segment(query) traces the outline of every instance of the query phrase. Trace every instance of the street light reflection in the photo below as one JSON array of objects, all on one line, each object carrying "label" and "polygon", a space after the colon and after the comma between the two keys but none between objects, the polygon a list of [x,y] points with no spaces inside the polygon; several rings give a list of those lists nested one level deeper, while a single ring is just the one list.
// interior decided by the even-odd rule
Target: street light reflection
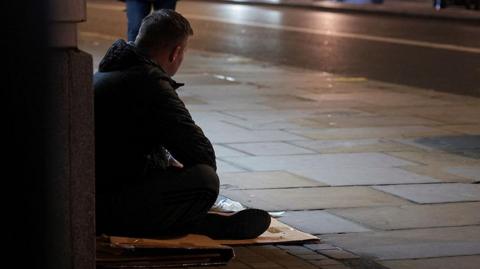
[{"label": "street light reflection", "polygon": [[325,13],[321,13],[323,14],[317,14],[319,15],[313,17],[313,21],[311,24],[313,29],[318,30],[323,30],[327,31],[327,35],[330,32],[336,32],[341,30],[343,21],[340,17],[335,14]]},{"label": "street light reflection", "polygon": [[252,8],[250,6],[238,5],[233,5],[228,8],[230,9],[224,11],[228,13],[228,18],[234,21],[240,22],[251,21],[257,21],[262,20],[260,21],[264,23],[277,24],[281,24],[282,22],[283,15],[281,12],[273,10],[262,10],[260,18],[258,12],[252,12]]},{"label": "street light reflection", "polygon": [[[282,1],[280,0],[264,0],[262,2],[275,3],[279,3]],[[243,3],[246,2],[250,2],[250,0],[233,0],[233,2]]]}]

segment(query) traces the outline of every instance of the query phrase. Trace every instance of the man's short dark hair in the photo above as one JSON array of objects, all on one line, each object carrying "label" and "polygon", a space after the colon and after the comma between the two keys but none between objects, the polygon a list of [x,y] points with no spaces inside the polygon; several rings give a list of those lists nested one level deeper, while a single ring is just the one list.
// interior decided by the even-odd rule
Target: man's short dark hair
[{"label": "man's short dark hair", "polygon": [[185,40],[188,36],[193,35],[193,31],[188,20],[178,13],[173,10],[165,9],[156,11],[144,18],[135,41],[136,45],[142,48],[149,49],[154,49],[171,48],[176,46]]}]

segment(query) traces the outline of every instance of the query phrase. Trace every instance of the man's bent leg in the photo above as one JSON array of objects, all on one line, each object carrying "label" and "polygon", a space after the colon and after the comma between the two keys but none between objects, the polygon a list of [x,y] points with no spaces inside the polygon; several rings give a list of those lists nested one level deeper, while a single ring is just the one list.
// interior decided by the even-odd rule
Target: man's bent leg
[{"label": "man's bent leg", "polygon": [[219,188],[219,181],[214,169],[206,165],[198,165],[193,167],[174,171],[163,171],[153,175],[147,180],[135,186],[125,188],[120,192],[111,195],[98,197],[97,202],[97,212],[98,232],[115,235],[134,236],[149,236],[172,235],[189,232],[190,227],[195,223],[204,218],[218,196]]}]

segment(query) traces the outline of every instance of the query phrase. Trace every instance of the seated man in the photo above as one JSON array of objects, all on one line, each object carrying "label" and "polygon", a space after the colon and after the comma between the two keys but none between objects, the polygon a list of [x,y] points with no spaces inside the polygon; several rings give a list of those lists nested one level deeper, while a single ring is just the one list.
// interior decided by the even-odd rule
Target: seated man
[{"label": "seated man", "polygon": [[144,19],[135,42],[127,43],[121,39],[115,42],[100,63],[99,70],[94,76],[96,143],[96,206],[97,233],[128,236],[165,236],[192,233],[203,234],[216,239],[239,239],[254,238],[261,234],[269,227],[270,217],[267,212],[257,209],[248,209],[229,216],[207,213],[219,194],[219,187],[214,150],[211,143],[194,121],[175,90],[182,85],[171,79],[181,65],[187,45],[189,36],[193,34],[190,24],[184,17],[172,10],[161,10],[151,14]]}]

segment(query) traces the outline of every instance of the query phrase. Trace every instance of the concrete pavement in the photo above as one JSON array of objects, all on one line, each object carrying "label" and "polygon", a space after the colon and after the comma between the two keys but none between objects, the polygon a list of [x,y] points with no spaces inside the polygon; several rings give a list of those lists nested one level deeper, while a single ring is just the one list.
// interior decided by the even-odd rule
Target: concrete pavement
[{"label": "concrete pavement", "polygon": [[327,0],[188,0],[191,1],[205,1],[229,3],[242,4],[272,6],[279,6],[320,10],[334,12],[342,12],[359,13],[383,15],[394,16],[400,16],[418,18],[436,19],[467,22],[472,23],[480,23],[480,11],[473,8],[473,6],[469,9],[461,5],[455,5],[451,2],[448,2],[447,8],[437,9],[433,7],[433,1],[427,0],[386,0],[379,4],[371,3],[374,1],[368,0],[347,0],[343,1]]},{"label": "concrete pavement", "polygon": [[[298,246],[279,246],[241,247],[236,249],[237,258],[224,268],[389,268],[393,269],[416,268],[476,268],[480,262],[480,213],[480,172],[480,99],[431,91],[374,81],[361,77],[347,77],[316,71],[273,65],[238,56],[192,50],[188,52],[184,65],[174,79],[187,85],[178,91],[194,118],[214,144],[217,155],[222,194],[247,206],[287,212],[280,220],[319,237],[322,244]],[[80,48],[94,55],[95,68],[114,37],[80,33]]]}]

